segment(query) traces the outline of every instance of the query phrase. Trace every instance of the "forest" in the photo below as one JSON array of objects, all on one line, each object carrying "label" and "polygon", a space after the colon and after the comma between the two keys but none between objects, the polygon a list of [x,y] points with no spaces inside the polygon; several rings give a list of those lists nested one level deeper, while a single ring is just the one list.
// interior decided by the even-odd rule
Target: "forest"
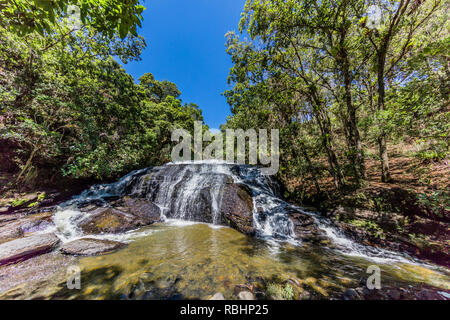
[{"label": "forest", "polygon": [[[81,28],[70,22],[67,6],[77,1],[54,1],[55,7],[49,6],[47,1],[19,1],[0,5],[2,16],[0,34],[0,70],[1,74],[0,103],[1,107],[0,124],[0,171],[14,173],[13,184],[17,185],[54,184],[61,180],[83,179],[100,181],[118,177],[134,169],[167,162],[170,158],[170,131],[178,127],[193,131],[194,120],[203,120],[198,106],[192,103],[184,103],[178,98],[181,93],[173,82],[156,80],[150,72],[143,74],[137,84],[120,64],[140,59],[140,53],[146,46],[146,41],[135,32],[140,23],[140,14],[144,8],[135,1],[125,4],[120,1],[105,1],[109,6],[113,5],[116,10],[104,9],[103,1],[85,1],[86,7],[81,6],[81,12],[87,12],[82,17],[86,22]],[[19,8],[30,15],[17,14]]]},{"label": "forest", "polygon": [[361,190],[362,201],[366,201],[364,191],[374,186],[389,188],[401,185],[401,189],[412,189],[425,202],[435,202],[431,215],[448,216],[449,204],[448,156],[449,152],[449,46],[448,1],[408,1],[376,2],[384,14],[381,22],[367,14],[367,4],[361,1],[248,1],[238,28],[245,38],[231,31],[227,36],[227,51],[234,62],[228,80],[234,87],[225,93],[233,112],[224,127],[237,128],[263,127],[280,129],[282,171],[280,175],[297,201],[316,202],[350,193],[355,201],[355,190]]}]

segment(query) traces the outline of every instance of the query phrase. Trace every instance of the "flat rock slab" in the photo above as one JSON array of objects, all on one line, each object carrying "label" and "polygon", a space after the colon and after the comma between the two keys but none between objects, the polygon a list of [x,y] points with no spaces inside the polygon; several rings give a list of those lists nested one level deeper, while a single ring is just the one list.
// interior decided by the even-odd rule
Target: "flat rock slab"
[{"label": "flat rock slab", "polygon": [[52,251],[60,241],[58,237],[52,233],[48,233],[46,234],[38,234],[32,235],[28,237],[21,238],[0,244],[0,265],[4,265],[14,263],[28,259],[32,257]]},{"label": "flat rock slab", "polygon": [[85,238],[79,239],[66,243],[60,249],[63,253],[73,255],[81,255],[85,256],[92,255],[96,255],[109,252],[123,247],[125,244],[120,242],[107,240],[103,240],[90,238]]},{"label": "flat rock slab", "polygon": [[24,236],[24,233],[30,232],[34,232],[39,231],[44,229],[53,223],[51,219],[53,213],[47,212],[49,213],[44,213],[25,216],[22,215],[18,216],[11,215],[10,220],[4,219],[0,219],[0,243],[7,242]]}]

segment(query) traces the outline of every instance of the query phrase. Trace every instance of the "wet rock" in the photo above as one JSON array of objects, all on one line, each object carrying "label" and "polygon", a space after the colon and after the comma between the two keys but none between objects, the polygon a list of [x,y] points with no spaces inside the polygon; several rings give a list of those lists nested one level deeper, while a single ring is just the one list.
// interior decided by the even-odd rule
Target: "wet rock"
[{"label": "wet rock", "polygon": [[241,291],[240,293],[239,291],[238,298],[240,300],[255,300],[255,298],[253,294],[249,291]]},{"label": "wet rock", "polygon": [[228,184],[224,186],[222,202],[220,209],[222,216],[227,224],[231,227],[246,234],[252,235],[255,233],[255,229],[253,225],[253,203],[251,190],[246,185],[233,183],[234,184]]},{"label": "wet rock", "polygon": [[73,255],[81,255],[85,256],[92,255],[96,255],[110,252],[125,246],[125,244],[116,241],[104,240],[88,238],[85,238],[72,241],[63,245],[60,249],[63,253]]},{"label": "wet rock", "polygon": [[161,211],[159,207],[150,201],[145,199],[134,198],[128,197],[124,197],[119,203],[121,210],[138,217],[138,218],[142,219],[143,223],[147,224],[151,224],[156,222],[161,221]]},{"label": "wet rock", "polygon": [[14,299],[18,300],[41,299],[48,299],[59,290],[58,284],[66,284],[67,278],[67,267],[77,264],[77,258],[73,256],[64,255],[56,250],[51,252],[34,257],[30,259],[13,264],[5,265],[1,266],[0,279],[0,300],[9,300]]},{"label": "wet rock", "polygon": [[355,289],[347,289],[344,293],[342,297],[345,300],[361,300],[361,297]]},{"label": "wet rock", "polygon": [[433,287],[425,284],[422,284],[418,286],[407,286],[403,287],[395,286],[384,286],[380,289],[375,289],[371,290],[366,287],[360,287],[353,289],[347,289],[341,298],[348,300],[364,299],[365,300],[446,300],[446,296],[441,293],[450,294],[450,290],[445,290]]},{"label": "wet rock", "polygon": [[10,219],[5,219],[0,221],[0,243],[8,241],[22,237],[24,233],[37,231],[42,230],[52,224],[51,218],[52,214],[50,213],[43,213],[29,216],[17,215],[11,215]]},{"label": "wet rock", "polygon": [[308,291],[304,290],[298,294],[297,297],[298,300],[310,300],[311,298],[311,293]]},{"label": "wet rock", "polygon": [[84,233],[90,234],[113,233],[119,233],[135,229],[147,225],[151,223],[149,218],[144,218],[113,208],[106,207],[108,208],[99,208],[89,213],[90,216],[80,224],[80,227]]},{"label": "wet rock", "polygon": [[327,239],[323,232],[320,230],[314,222],[314,218],[308,214],[298,211],[289,212],[289,218],[293,224],[295,236],[300,239],[304,241],[320,242],[325,239]]},{"label": "wet rock", "polygon": [[222,293],[219,292],[215,294],[208,300],[225,300],[225,298]]},{"label": "wet rock", "polygon": [[21,261],[28,259],[37,255],[43,254],[52,251],[60,241],[52,232],[48,234],[40,234],[32,235],[28,237],[21,238],[0,244],[0,265],[15,263]]},{"label": "wet rock", "polygon": [[19,238],[23,236],[23,231],[19,224],[15,223],[12,223],[12,224],[4,226],[0,228],[0,243]]}]

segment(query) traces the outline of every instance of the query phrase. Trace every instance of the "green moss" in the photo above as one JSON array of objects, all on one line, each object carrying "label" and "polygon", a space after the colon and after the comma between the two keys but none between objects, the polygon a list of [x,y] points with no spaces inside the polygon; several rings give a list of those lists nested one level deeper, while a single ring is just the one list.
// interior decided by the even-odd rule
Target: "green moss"
[{"label": "green moss", "polygon": [[95,224],[98,229],[103,230],[113,229],[117,228],[121,225],[121,221],[120,220],[117,216],[109,215],[104,215],[106,216],[102,216],[99,220],[97,220]]},{"label": "green moss", "polygon": [[14,199],[16,200],[12,200],[10,203],[10,204],[12,207],[16,207],[21,205],[25,203],[28,200],[24,199]]},{"label": "green moss", "polygon": [[37,201],[35,202],[33,202],[27,205],[28,208],[31,208],[36,206],[40,203]]},{"label": "green moss", "polygon": [[39,193],[37,200],[39,202],[45,199],[46,195],[46,193],[44,192],[40,194]]}]

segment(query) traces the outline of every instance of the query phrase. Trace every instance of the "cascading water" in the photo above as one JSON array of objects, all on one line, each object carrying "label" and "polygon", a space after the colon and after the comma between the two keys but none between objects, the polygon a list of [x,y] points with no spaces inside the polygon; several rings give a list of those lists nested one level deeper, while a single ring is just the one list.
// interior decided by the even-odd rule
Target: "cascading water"
[{"label": "cascading water", "polygon": [[[85,213],[81,212],[79,208],[93,203],[99,206],[108,206],[108,202],[112,199],[128,196],[150,200],[160,208],[163,218],[208,223],[215,225],[226,225],[225,220],[220,211],[227,184],[242,184],[250,188],[253,204],[253,224],[256,231],[256,236],[267,240],[286,241],[299,245],[302,243],[295,236],[293,223],[289,217],[289,212],[295,211],[311,216],[317,226],[334,244],[334,250],[338,250],[345,254],[363,257],[380,262],[393,260],[413,262],[409,257],[404,257],[399,254],[359,244],[347,238],[328,221],[316,213],[306,211],[299,207],[288,203],[281,198],[279,186],[275,180],[269,176],[262,175],[258,167],[204,161],[189,163],[170,163],[163,166],[148,168],[131,172],[115,183],[94,186],[62,205],[56,214],[54,220],[57,228],[57,232],[64,242],[84,236],[82,232],[77,226],[85,217]],[[100,235],[96,237],[110,238],[119,237],[124,240],[123,235]]]}]

